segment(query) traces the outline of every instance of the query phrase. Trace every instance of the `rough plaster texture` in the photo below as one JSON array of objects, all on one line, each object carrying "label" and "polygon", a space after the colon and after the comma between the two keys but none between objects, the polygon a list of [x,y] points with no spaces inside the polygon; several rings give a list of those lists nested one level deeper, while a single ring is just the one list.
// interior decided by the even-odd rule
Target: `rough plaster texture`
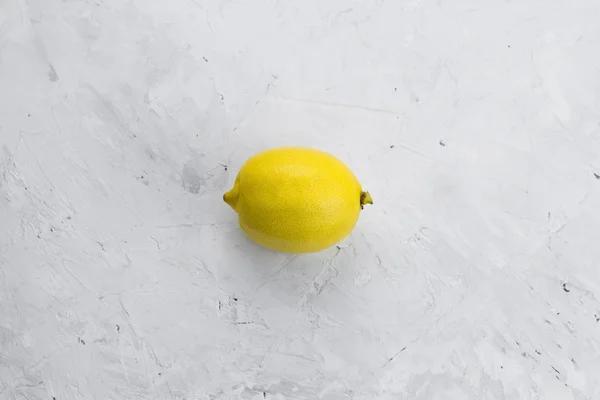
[{"label": "rough plaster texture", "polygon": [[[82,0],[0,0],[0,399],[226,400],[293,399],[359,400],[436,399],[600,399],[600,7],[597,0],[447,1],[419,0],[330,1]],[[306,145],[331,151],[350,165],[376,202],[364,211],[353,234],[337,247],[314,255],[292,256],[265,251],[247,240],[236,226],[236,216],[220,199],[246,158],[261,149],[286,144]]]}]

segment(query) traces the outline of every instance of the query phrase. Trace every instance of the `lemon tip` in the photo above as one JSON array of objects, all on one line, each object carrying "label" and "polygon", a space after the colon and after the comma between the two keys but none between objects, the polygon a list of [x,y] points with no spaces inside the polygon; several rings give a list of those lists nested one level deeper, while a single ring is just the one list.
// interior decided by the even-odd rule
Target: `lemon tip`
[{"label": "lemon tip", "polygon": [[223,197],[223,201],[235,210],[236,202],[237,204],[237,192],[234,188],[224,194]]}]

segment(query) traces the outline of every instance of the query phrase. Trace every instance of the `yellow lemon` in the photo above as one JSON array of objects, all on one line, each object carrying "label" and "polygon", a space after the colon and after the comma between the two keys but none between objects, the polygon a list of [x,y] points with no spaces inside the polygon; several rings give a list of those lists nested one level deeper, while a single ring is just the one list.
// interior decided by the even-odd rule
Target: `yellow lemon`
[{"label": "yellow lemon", "polygon": [[350,169],[342,162],[330,154],[314,149],[298,147],[282,147],[268,150],[257,154],[248,159],[239,171],[233,188],[223,196],[225,202],[238,213],[240,228],[257,243],[273,250],[292,253],[304,253],[320,251],[335,244],[348,235],[354,227],[364,204],[372,204],[372,199],[368,192],[362,190],[360,183]]}]

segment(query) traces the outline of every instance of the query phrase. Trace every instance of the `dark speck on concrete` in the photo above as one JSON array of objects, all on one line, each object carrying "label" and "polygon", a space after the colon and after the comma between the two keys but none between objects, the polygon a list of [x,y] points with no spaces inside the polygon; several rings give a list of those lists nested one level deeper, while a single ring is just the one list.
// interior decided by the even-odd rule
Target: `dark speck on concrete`
[{"label": "dark speck on concrete", "polygon": [[553,366],[551,366],[554,371],[559,374],[561,373]]},{"label": "dark speck on concrete", "polygon": [[563,283],[562,286],[563,290],[568,293],[569,291],[570,293],[570,289],[567,288],[566,283]]},{"label": "dark speck on concrete", "polygon": [[445,147],[446,145],[444,141],[442,140],[440,140],[439,143],[440,146]]},{"label": "dark speck on concrete", "polygon": [[598,180],[600,180],[600,175],[596,173],[594,173],[594,177]]},{"label": "dark speck on concrete", "polygon": [[390,145],[390,147],[392,150],[395,146],[396,145]]}]

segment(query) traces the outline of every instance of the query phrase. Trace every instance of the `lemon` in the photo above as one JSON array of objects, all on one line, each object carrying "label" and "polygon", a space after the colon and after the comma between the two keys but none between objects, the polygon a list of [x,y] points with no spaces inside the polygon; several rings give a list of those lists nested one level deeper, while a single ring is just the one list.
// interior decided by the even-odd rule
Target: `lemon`
[{"label": "lemon", "polygon": [[278,251],[292,253],[306,253],[319,251],[334,245],[349,234],[356,224],[363,204],[373,204],[370,194],[362,189],[360,183],[350,169],[342,162],[331,154],[314,149],[299,147],[282,147],[268,150],[257,154],[248,159],[239,171],[232,189],[223,196],[224,201],[238,213],[240,227],[251,239],[263,246]]}]

